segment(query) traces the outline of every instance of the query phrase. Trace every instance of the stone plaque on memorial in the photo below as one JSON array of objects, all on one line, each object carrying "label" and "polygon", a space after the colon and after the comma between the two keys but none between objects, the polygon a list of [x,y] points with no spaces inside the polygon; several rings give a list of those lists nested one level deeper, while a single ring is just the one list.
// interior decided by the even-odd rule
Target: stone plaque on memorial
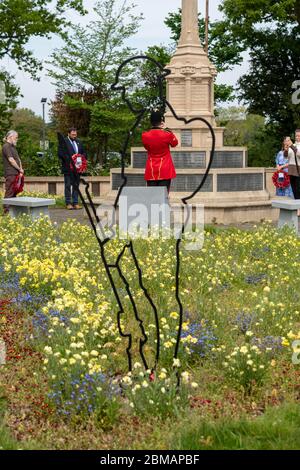
[{"label": "stone plaque on memorial", "polygon": [[181,147],[192,147],[192,130],[182,130],[181,133]]},{"label": "stone plaque on memorial", "polygon": [[243,173],[238,174],[219,174],[217,177],[217,191],[220,192],[250,191],[257,191],[264,190],[264,182],[263,173],[249,173],[247,174]]},{"label": "stone plaque on memorial", "polygon": [[[186,175],[182,174],[178,174],[176,179],[172,179],[171,191],[187,193],[187,194],[192,192],[198,187],[201,182],[203,175],[194,175],[188,174]],[[146,185],[143,174],[127,174],[127,187],[145,187]],[[113,173],[112,176],[112,190],[118,190],[122,183],[121,174]],[[213,179],[212,175],[209,175],[201,191],[202,192],[213,192]]]},{"label": "stone plaque on memorial", "polygon": [[223,151],[216,151],[215,154],[212,166],[212,168],[243,168],[244,166],[244,158],[243,151],[221,150]]},{"label": "stone plaque on memorial", "polygon": [[[204,169],[206,165],[206,151],[172,151],[172,158],[176,169]],[[133,168],[143,169],[146,167],[147,153],[146,151],[133,151],[132,156],[132,164]]]}]

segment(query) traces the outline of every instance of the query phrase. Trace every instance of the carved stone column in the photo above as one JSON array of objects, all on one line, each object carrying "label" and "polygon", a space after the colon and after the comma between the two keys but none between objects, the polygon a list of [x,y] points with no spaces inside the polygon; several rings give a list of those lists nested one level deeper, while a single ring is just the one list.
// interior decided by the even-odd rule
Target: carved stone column
[{"label": "carved stone column", "polygon": [[[198,116],[205,117],[215,129],[218,147],[223,145],[223,135],[224,129],[216,127],[214,112],[214,80],[217,73],[215,67],[210,61],[200,42],[198,23],[198,0],[182,0],[182,23],[181,34],[177,49],[168,66],[172,73],[167,79],[167,95],[168,99],[179,116],[188,119]],[[188,126],[184,126],[173,118],[169,111],[166,116],[167,125],[175,131],[179,138],[181,138],[181,130],[192,129],[192,147],[209,147],[211,141],[206,127],[201,122],[195,122]]]}]

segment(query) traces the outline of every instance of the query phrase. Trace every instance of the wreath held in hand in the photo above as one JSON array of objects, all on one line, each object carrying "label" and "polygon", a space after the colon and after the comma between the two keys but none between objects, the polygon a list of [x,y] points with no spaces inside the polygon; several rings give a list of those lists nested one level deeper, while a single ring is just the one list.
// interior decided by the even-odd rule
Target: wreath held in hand
[{"label": "wreath held in hand", "polygon": [[287,172],[281,171],[276,171],[273,175],[272,179],[273,183],[276,188],[284,189],[290,186],[290,178]]},{"label": "wreath held in hand", "polygon": [[[71,157],[76,168],[77,173],[84,173],[87,169],[87,160],[85,156],[81,154],[75,154]],[[74,168],[72,164],[70,164],[71,170],[74,171]]]}]

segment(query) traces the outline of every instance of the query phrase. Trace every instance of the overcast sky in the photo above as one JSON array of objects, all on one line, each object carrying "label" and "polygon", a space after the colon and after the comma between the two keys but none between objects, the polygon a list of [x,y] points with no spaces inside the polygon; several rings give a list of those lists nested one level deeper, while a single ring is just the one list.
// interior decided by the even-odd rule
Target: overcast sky
[{"label": "overcast sky", "polygon": [[[131,44],[139,50],[145,50],[149,45],[166,44],[170,43],[170,31],[164,24],[164,20],[169,12],[176,11],[181,5],[181,0],[131,0],[137,5],[136,12],[142,12],[145,18],[138,33]],[[16,83],[21,87],[21,91],[24,96],[20,101],[19,106],[30,108],[40,115],[42,111],[41,98],[46,96],[49,102],[55,95],[55,88],[52,84],[45,71],[41,73],[41,82],[35,82],[29,78],[28,74],[18,71],[15,65],[6,59],[1,62],[1,66],[14,74]],[[58,37],[53,37],[50,41],[42,38],[37,38],[30,42],[29,46],[34,52],[37,57],[42,60],[47,60],[53,50],[62,45],[62,41]],[[73,23],[87,24],[94,16],[92,9],[95,4],[95,0],[84,0],[85,8],[91,12],[87,17],[81,17],[80,15],[73,13],[69,16]],[[222,74],[218,77],[218,82],[231,84],[235,84],[237,79],[245,70],[245,66],[235,68],[233,71]],[[211,19],[221,19],[221,14],[217,9],[222,0],[210,0],[210,13]],[[205,6],[205,0],[198,0],[199,10],[204,14]]]}]

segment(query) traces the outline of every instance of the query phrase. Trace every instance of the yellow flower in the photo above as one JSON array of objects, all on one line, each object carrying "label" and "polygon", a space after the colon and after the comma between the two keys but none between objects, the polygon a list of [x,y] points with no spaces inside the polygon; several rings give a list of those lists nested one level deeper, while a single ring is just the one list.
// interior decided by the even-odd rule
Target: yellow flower
[{"label": "yellow flower", "polygon": [[159,378],[163,380],[163,378],[164,380],[167,376],[165,372],[161,372],[159,375]]},{"label": "yellow flower", "polygon": [[92,350],[90,353],[90,355],[94,357],[98,357],[99,356],[99,352],[95,350]]},{"label": "yellow flower", "polygon": [[173,361],[173,367],[179,367],[177,368],[181,367],[181,363],[179,359],[178,358],[174,358]]},{"label": "yellow flower", "polygon": [[180,315],[176,312],[171,312],[170,315],[170,317],[176,320],[179,316]]}]

